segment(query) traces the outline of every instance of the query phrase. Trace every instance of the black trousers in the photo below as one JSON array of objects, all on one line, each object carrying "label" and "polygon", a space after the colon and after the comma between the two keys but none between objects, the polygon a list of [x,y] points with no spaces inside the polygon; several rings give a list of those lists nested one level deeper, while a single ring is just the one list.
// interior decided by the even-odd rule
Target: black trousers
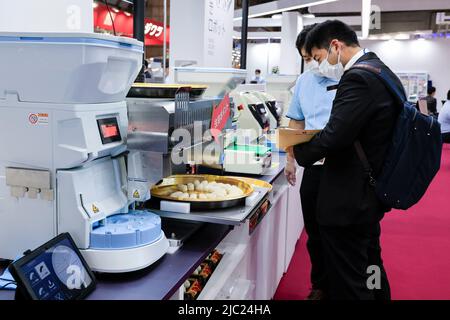
[{"label": "black trousers", "polygon": [[306,232],[308,236],[307,247],[311,262],[311,278],[312,288],[327,291],[328,284],[321,240],[319,226],[317,222],[317,203],[319,187],[322,173],[323,166],[314,166],[305,169],[300,189],[300,193],[305,227]]},{"label": "black trousers", "polygon": [[358,225],[346,227],[338,227],[320,226],[320,233],[322,239],[329,283],[329,298],[333,300],[390,300],[390,287],[381,256],[380,237],[380,223],[374,223],[366,225]]},{"label": "black trousers", "polygon": [[442,136],[443,143],[445,143],[450,144],[450,132],[448,133],[443,133]]}]

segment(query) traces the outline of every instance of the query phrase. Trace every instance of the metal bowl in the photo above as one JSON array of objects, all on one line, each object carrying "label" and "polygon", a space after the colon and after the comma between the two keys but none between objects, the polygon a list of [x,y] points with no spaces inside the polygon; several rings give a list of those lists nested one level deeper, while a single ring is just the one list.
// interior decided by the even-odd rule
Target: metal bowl
[{"label": "metal bowl", "polygon": [[[166,200],[175,202],[190,203],[192,210],[222,209],[245,204],[245,198],[253,193],[253,187],[248,183],[240,179],[232,177],[209,175],[174,175],[164,179],[151,188],[151,192],[152,198],[160,200]],[[191,199],[181,200],[170,197],[171,193],[178,191],[178,185],[183,184],[194,183],[195,180],[213,182],[228,184],[237,186],[243,191],[243,195],[236,197],[230,197],[204,200],[206,199]],[[199,192],[193,191],[196,193],[201,193]]]}]

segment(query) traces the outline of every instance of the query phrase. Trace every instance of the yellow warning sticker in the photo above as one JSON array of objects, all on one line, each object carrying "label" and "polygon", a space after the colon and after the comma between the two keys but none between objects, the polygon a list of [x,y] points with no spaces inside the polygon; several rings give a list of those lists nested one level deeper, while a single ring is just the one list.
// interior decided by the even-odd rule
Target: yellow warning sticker
[{"label": "yellow warning sticker", "polygon": [[135,190],[133,194],[133,197],[137,199],[140,198],[140,194],[138,190]]},{"label": "yellow warning sticker", "polygon": [[93,213],[98,213],[99,212],[99,208],[97,207],[96,207],[93,203],[92,208]]}]

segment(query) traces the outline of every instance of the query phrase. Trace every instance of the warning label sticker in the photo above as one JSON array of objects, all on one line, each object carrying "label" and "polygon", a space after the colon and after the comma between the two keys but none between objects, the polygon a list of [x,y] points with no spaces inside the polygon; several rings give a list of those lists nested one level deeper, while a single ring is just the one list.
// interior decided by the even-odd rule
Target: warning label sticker
[{"label": "warning label sticker", "polygon": [[29,114],[28,119],[29,123],[33,125],[48,125],[49,121],[49,114],[47,113],[31,113],[33,114]]}]

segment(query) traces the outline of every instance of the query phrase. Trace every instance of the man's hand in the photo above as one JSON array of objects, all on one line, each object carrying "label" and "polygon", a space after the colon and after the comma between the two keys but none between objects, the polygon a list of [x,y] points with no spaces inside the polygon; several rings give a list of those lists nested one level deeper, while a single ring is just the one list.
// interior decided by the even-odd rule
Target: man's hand
[{"label": "man's hand", "polygon": [[295,147],[292,146],[287,147],[285,150],[289,161],[291,158],[294,162],[295,161],[293,148]]},{"label": "man's hand", "polygon": [[287,180],[290,185],[295,186],[296,182],[296,165],[295,160],[293,161],[288,161],[285,168],[284,172]]}]

